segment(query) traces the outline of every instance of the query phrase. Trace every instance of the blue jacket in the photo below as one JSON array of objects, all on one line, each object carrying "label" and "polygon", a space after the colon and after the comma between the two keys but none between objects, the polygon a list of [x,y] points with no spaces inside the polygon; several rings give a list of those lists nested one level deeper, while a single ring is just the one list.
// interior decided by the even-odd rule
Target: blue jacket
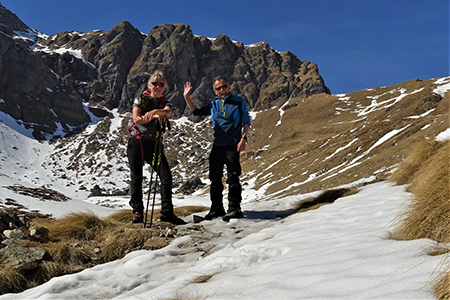
[{"label": "blue jacket", "polygon": [[217,96],[214,101],[193,111],[193,114],[197,116],[211,115],[212,117],[214,132],[214,144],[220,146],[237,145],[241,139],[242,135],[242,128],[244,124],[250,125],[250,119],[248,109],[244,99],[240,97],[230,94],[224,98],[224,104]]}]

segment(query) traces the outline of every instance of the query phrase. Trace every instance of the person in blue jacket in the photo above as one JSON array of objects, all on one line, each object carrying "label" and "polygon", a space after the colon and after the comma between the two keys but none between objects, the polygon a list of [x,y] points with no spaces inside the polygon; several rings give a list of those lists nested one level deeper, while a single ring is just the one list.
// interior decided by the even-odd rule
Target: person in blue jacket
[{"label": "person in blue jacket", "polygon": [[[240,153],[245,150],[250,126],[250,119],[248,109],[244,99],[230,93],[231,87],[226,78],[221,75],[213,79],[213,90],[217,97],[210,104],[200,107],[196,107],[190,99],[190,94],[193,88],[190,82],[186,82],[184,86],[184,97],[187,105],[194,115],[199,116],[211,115],[213,124],[214,134],[214,140],[209,159],[209,178],[211,182],[210,192],[211,206],[209,213],[204,218],[210,220],[220,217],[227,221],[233,218],[244,218],[241,208],[242,194],[242,189],[239,178],[241,174]],[[228,199],[228,210],[226,214],[224,209],[222,195],[224,187],[222,181],[224,165],[227,169]]]}]

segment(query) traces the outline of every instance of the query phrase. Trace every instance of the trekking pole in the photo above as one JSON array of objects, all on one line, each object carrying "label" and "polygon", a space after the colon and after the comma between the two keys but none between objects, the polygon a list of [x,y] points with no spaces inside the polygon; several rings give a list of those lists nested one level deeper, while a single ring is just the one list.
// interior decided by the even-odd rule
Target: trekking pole
[{"label": "trekking pole", "polygon": [[[152,189],[153,174],[155,167],[156,157],[158,149],[158,138],[160,129],[159,128],[159,122],[158,125],[156,132],[155,149],[154,147],[153,152],[152,165],[151,163],[152,170],[150,174],[150,179],[148,191],[147,202],[147,207],[145,211],[145,217],[144,224],[144,228],[146,228],[147,224],[148,206],[150,202],[150,197]],[[152,210],[152,219],[153,217],[153,208]],[[152,226],[151,223],[151,218],[150,221],[150,227]],[[155,182],[156,184],[157,178],[157,177],[156,177]]]},{"label": "trekking pole", "polygon": [[[155,146],[155,150],[156,149],[156,145],[158,146],[157,155],[157,163],[156,168],[159,168],[159,174],[161,174],[161,164],[162,146],[162,142],[165,130],[165,122],[164,124],[163,122],[162,127],[160,123],[159,129],[157,133],[157,138]],[[151,228],[152,224],[156,196],[157,178],[156,176],[155,183],[155,187],[154,191],[153,198],[152,208],[150,221],[149,228]],[[161,183],[161,179],[160,177],[160,181]]]}]

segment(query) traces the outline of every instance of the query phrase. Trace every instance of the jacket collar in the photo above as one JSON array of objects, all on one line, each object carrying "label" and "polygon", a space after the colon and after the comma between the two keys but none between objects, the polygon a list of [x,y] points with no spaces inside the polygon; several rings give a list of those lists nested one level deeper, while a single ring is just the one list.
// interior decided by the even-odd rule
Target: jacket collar
[{"label": "jacket collar", "polygon": [[163,95],[162,94],[160,98],[154,98],[151,96],[151,92],[148,90],[144,90],[142,93],[142,94],[147,95],[148,95],[153,99],[161,99],[165,101],[168,99]]},{"label": "jacket collar", "polygon": [[[229,98],[231,97],[231,93],[230,93],[224,97],[222,101],[224,101],[224,102]],[[216,96],[215,98],[216,100],[220,100],[219,96]]]}]

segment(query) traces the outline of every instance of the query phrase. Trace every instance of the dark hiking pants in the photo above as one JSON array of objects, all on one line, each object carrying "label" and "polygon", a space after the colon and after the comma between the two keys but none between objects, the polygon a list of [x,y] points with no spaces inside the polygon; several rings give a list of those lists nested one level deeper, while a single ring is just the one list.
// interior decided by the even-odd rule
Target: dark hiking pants
[{"label": "dark hiking pants", "polygon": [[224,165],[227,169],[227,178],[226,182],[228,185],[228,199],[229,203],[228,212],[240,210],[240,204],[242,200],[242,190],[239,178],[241,174],[240,154],[237,150],[237,145],[221,146],[213,145],[213,146],[209,159],[209,178],[211,181],[210,193],[211,201],[211,211],[217,211],[223,209],[222,193],[224,188],[222,181]]},{"label": "dark hiking pants", "polygon": [[[127,155],[130,167],[131,174],[130,193],[131,198],[129,203],[133,210],[133,213],[144,212],[143,195],[142,187],[143,181],[143,170],[141,148],[140,141],[134,135],[129,138],[127,149]],[[161,155],[160,167],[155,166],[154,170],[160,178],[161,209],[161,213],[165,215],[173,214],[172,193],[172,175],[166,158],[163,151]],[[152,137],[144,136],[141,139],[144,152],[144,160],[150,165],[152,165],[153,155],[155,148],[156,139]],[[156,175],[153,173],[153,182],[156,182]]]}]

